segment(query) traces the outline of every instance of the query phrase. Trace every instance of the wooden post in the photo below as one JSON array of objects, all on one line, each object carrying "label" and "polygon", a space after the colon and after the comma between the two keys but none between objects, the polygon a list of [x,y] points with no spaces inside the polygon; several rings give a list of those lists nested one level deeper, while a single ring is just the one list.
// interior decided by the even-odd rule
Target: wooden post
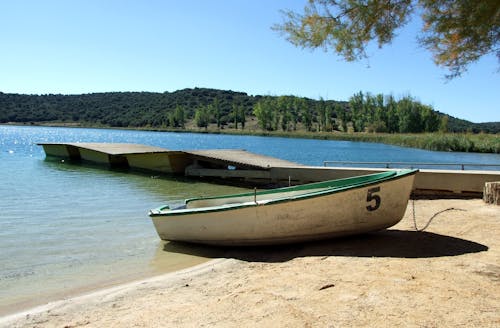
[{"label": "wooden post", "polygon": [[500,205],[500,182],[486,182],[484,187],[483,196],[483,201],[487,203],[492,204]]}]

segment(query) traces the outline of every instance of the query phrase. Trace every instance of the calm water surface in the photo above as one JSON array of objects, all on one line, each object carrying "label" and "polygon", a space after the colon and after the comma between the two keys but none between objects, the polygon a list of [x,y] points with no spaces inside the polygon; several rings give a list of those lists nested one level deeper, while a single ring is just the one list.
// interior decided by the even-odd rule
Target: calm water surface
[{"label": "calm water surface", "polygon": [[107,170],[97,167],[75,165],[60,161],[46,159],[42,147],[36,146],[37,142],[124,142],[146,144],[176,150],[230,148],[242,149],[310,165],[322,165],[324,160],[348,161],[402,161],[448,163],[455,162],[500,164],[500,155],[434,152],[379,144],[354,142],[181,133],[168,133],[118,130],[0,126],[0,315],[20,308],[60,297],[66,293],[110,284],[116,282],[175,269],[203,261],[193,256],[169,253],[163,250],[164,242],[160,241],[147,214],[148,210],[168,202],[174,202],[189,197],[222,194],[240,191],[240,188],[208,184],[182,178],[164,177],[154,179],[147,175]]}]

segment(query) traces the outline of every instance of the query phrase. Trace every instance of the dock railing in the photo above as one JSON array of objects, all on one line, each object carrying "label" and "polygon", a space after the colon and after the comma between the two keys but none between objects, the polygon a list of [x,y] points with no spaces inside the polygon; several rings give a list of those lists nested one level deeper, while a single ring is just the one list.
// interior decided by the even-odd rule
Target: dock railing
[{"label": "dock railing", "polygon": [[323,165],[324,167],[336,165],[337,166],[355,167],[357,165],[363,165],[363,167],[368,166],[380,168],[409,168],[413,169],[418,168],[429,168],[437,167],[443,169],[455,169],[459,168],[462,170],[466,170],[466,168],[470,168],[475,169],[479,168],[482,169],[489,168],[486,170],[492,170],[496,169],[500,170],[500,164],[490,164],[468,163],[430,163],[408,162],[368,162],[346,161],[323,161]]}]

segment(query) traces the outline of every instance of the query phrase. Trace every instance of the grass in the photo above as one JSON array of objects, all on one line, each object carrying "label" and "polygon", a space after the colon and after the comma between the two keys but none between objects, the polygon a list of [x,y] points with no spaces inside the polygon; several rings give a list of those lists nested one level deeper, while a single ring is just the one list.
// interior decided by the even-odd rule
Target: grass
[{"label": "grass", "polygon": [[207,132],[214,133],[219,133],[270,136],[300,138],[353,141],[362,142],[372,142],[437,151],[462,152],[493,153],[500,154],[500,136],[493,134],[446,133],[399,134],[371,133],[341,133],[337,132],[333,133],[323,132],[265,132],[253,130],[207,130]]}]

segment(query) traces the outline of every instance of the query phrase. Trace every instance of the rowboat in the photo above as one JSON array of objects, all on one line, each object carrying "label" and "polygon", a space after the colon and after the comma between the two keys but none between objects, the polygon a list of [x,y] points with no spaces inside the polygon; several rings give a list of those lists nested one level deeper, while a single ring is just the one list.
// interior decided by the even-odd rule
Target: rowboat
[{"label": "rowboat", "polygon": [[167,205],[151,210],[149,214],[160,238],[164,240],[219,245],[263,245],[289,243],[328,238],[375,231],[387,228],[399,222],[404,214],[412,188],[415,174],[419,170],[399,170],[282,188],[222,196],[186,199],[181,207],[171,208]]}]

